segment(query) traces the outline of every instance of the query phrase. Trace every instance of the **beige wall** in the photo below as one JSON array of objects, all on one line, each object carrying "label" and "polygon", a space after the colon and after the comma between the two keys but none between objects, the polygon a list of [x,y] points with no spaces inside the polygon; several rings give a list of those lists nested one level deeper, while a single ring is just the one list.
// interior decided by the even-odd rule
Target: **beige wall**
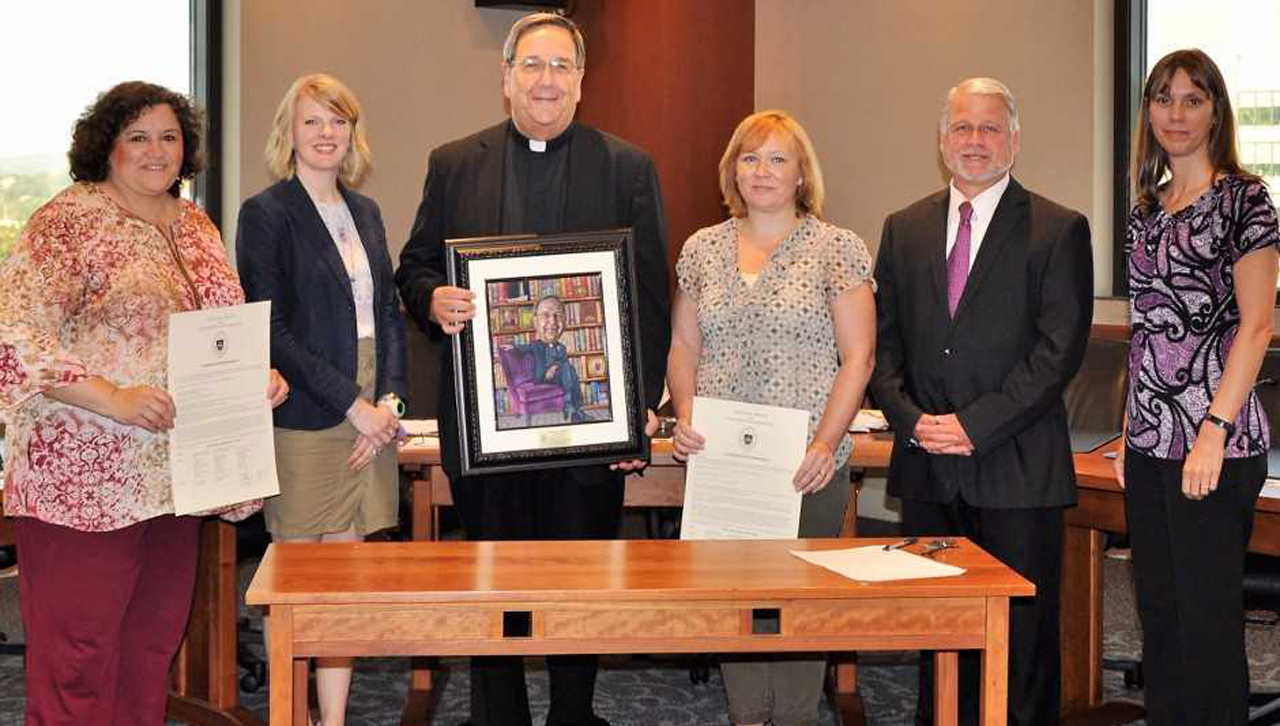
[{"label": "beige wall", "polygon": [[1025,186],[1089,216],[1095,239],[1095,290],[1100,294],[1110,293],[1110,192],[1096,193],[1098,163],[1109,176],[1111,0],[1072,0],[1068,2],[1025,2],[1021,0],[970,0],[965,3],[924,0],[756,0],[756,107],[781,107],[795,114],[812,136],[826,174],[829,219],[854,230],[876,248],[885,215],[945,185],[937,150],[937,125],[944,92],[964,77],[986,75],[1002,79],[1019,98],[1023,148],[1014,173]]},{"label": "beige wall", "polygon": [[[228,80],[228,109],[232,124],[239,122],[238,174],[230,170],[226,200],[228,245],[234,244],[233,218],[240,202],[270,184],[261,155],[277,104],[290,83],[299,75],[320,71],[336,75],[353,89],[366,109],[375,171],[360,188],[382,207],[393,261],[406,241],[421,194],[429,149],[504,118],[499,74],[501,46],[510,25],[522,12],[475,8],[473,0],[378,0],[374,2],[314,2],[310,0],[232,0],[227,9],[228,20],[234,27],[239,53],[225,64],[229,73],[238,59],[238,78]],[[238,95],[231,94],[231,82],[238,86]]]}]

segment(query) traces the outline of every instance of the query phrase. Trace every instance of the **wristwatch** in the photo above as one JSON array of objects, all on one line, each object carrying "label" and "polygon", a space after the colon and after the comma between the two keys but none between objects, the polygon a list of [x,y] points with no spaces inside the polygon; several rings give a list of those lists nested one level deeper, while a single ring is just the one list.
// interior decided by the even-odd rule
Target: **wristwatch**
[{"label": "wristwatch", "polygon": [[378,405],[386,408],[392,412],[397,418],[402,418],[407,410],[404,402],[395,392],[384,394],[378,401]]},{"label": "wristwatch", "polygon": [[1236,428],[1235,424],[1215,415],[1211,413],[1207,412],[1203,421],[1219,428],[1226,432],[1228,438],[1235,433]]}]

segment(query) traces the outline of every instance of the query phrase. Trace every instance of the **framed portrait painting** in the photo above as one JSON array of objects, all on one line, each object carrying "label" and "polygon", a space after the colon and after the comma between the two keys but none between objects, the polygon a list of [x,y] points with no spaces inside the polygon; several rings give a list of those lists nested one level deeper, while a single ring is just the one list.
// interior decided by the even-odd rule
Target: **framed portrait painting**
[{"label": "framed portrait painting", "polygon": [[558,235],[491,237],[447,240],[448,283],[474,292],[477,311],[473,320],[453,339],[462,475],[589,464],[648,458],[642,385],[632,243],[630,229]]}]

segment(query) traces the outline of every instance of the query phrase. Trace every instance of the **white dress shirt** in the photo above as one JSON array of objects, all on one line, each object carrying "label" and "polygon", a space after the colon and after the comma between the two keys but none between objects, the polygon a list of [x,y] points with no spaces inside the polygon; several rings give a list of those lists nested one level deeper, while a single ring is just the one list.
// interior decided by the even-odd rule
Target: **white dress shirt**
[{"label": "white dress shirt", "polygon": [[970,220],[971,227],[968,270],[972,270],[974,261],[991,220],[1002,196],[1010,182],[1010,174],[1006,172],[1002,178],[972,199],[968,199],[958,190],[953,181],[949,185],[950,190],[947,223],[945,259],[949,256],[955,241],[960,222],[959,206],[965,201],[969,201],[973,208]]}]

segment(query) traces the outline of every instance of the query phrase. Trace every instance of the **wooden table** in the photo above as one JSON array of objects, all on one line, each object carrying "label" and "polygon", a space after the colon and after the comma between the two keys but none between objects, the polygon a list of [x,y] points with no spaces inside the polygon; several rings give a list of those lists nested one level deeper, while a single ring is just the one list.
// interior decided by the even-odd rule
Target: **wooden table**
[{"label": "wooden table", "polygon": [[[412,536],[415,541],[433,541],[439,536],[439,509],[453,505],[449,481],[441,466],[438,438],[415,438],[400,450],[400,466],[411,471],[412,511]],[[682,507],[684,495],[684,466],[672,458],[670,440],[658,439],[653,442],[651,463],[643,476],[627,476],[624,493],[624,507]],[[892,433],[855,434],[855,447],[849,463],[856,472],[851,483],[853,489],[840,534],[844,538],[856,537],[857,495],[864,471],[886,468],[893,445]],[[834,654],[831,699],[842,726],[864,726],[866,722],[864,706],[857,689],[857,675],[854,653]],[[410,685],[400,726],[429,726],[435,705],[433,690],[432,664],[427,660],[415,659],[411,670]]]},{"label": "wooden table", "polygon": [[[967,569],[962,576],[886,583],[856,582],[792,557],[790,549],[821,550],[888,541],[890,540],[705,541],[431,542],[271,545],[250,586],[246,601],[267,607],[272,623],[269,636],[271,725],[286,726],[305,719],[307,657],[322,656],[399,655],[487,655],[595,653],[781,652],[874,649],[941,649],[937,662],[938,724],[957,723],[958,649],[983,649],[982,723],[992,726],[1006,723],[1009,597],[1033,595],[1034,586],[967,541],[939,558]],[[755,616],[777,615],[779,632],[760,633]]]},{"label": "wooden table", "polygon": [[[1112,463],[1103,453],[1119,445],[1114,443],[1097,451],[1074,456],[1079,490],[1079,506],[1067,510],[1062,581],[1062,702],[1065,724],[1091,724],[1126,723],[1146,715],[1143,708],[1132,703],[1102,703],[1103,581],[1103,551],[1105,547],[1105,532],[1127,532],[1123,495],[1115,478]],[[1256,505],[1254,527],[1249,546],[1251,552],[1280,556],[1280,499],[1260,498]]]},{"label": "wooden table", "polygon": [[[218,520],[208,520],[203,526],[193,610],[184,639],[175,661],[168,713],[170,718],[199,726],[261,726],[262,721],[238,703],[239,667],[236,656],[238,640],[238,586],[235,525]],[[435,538],[439,507],[451,505],[448,481],[441,468],[438,440],[426,439],[401,449],[401,465],[418,473],[412,480],[413,504],[413,539],[424,540]],[[627,477],[626,506],[681,506],[683,501],[683,468],[670,457],[669,443],[658,441],[655,446],[654,460],[644,477]],[[428,723],[432,706],[430,671],[424,667],[414,668],[404,721],[405,726]],[[855,447],[854,466],[884,466],[893,440],[869,438]],[[851,667],[838,669],[837,707],[853,714],[862,707],[856,696],[856,674]],[[846,516],[846,529],[850,534],[857,507],[851,507]],[[10,530],[12,524],[0,517],[0,537]],[[850,717],[845,724],[858,723]]]}]

